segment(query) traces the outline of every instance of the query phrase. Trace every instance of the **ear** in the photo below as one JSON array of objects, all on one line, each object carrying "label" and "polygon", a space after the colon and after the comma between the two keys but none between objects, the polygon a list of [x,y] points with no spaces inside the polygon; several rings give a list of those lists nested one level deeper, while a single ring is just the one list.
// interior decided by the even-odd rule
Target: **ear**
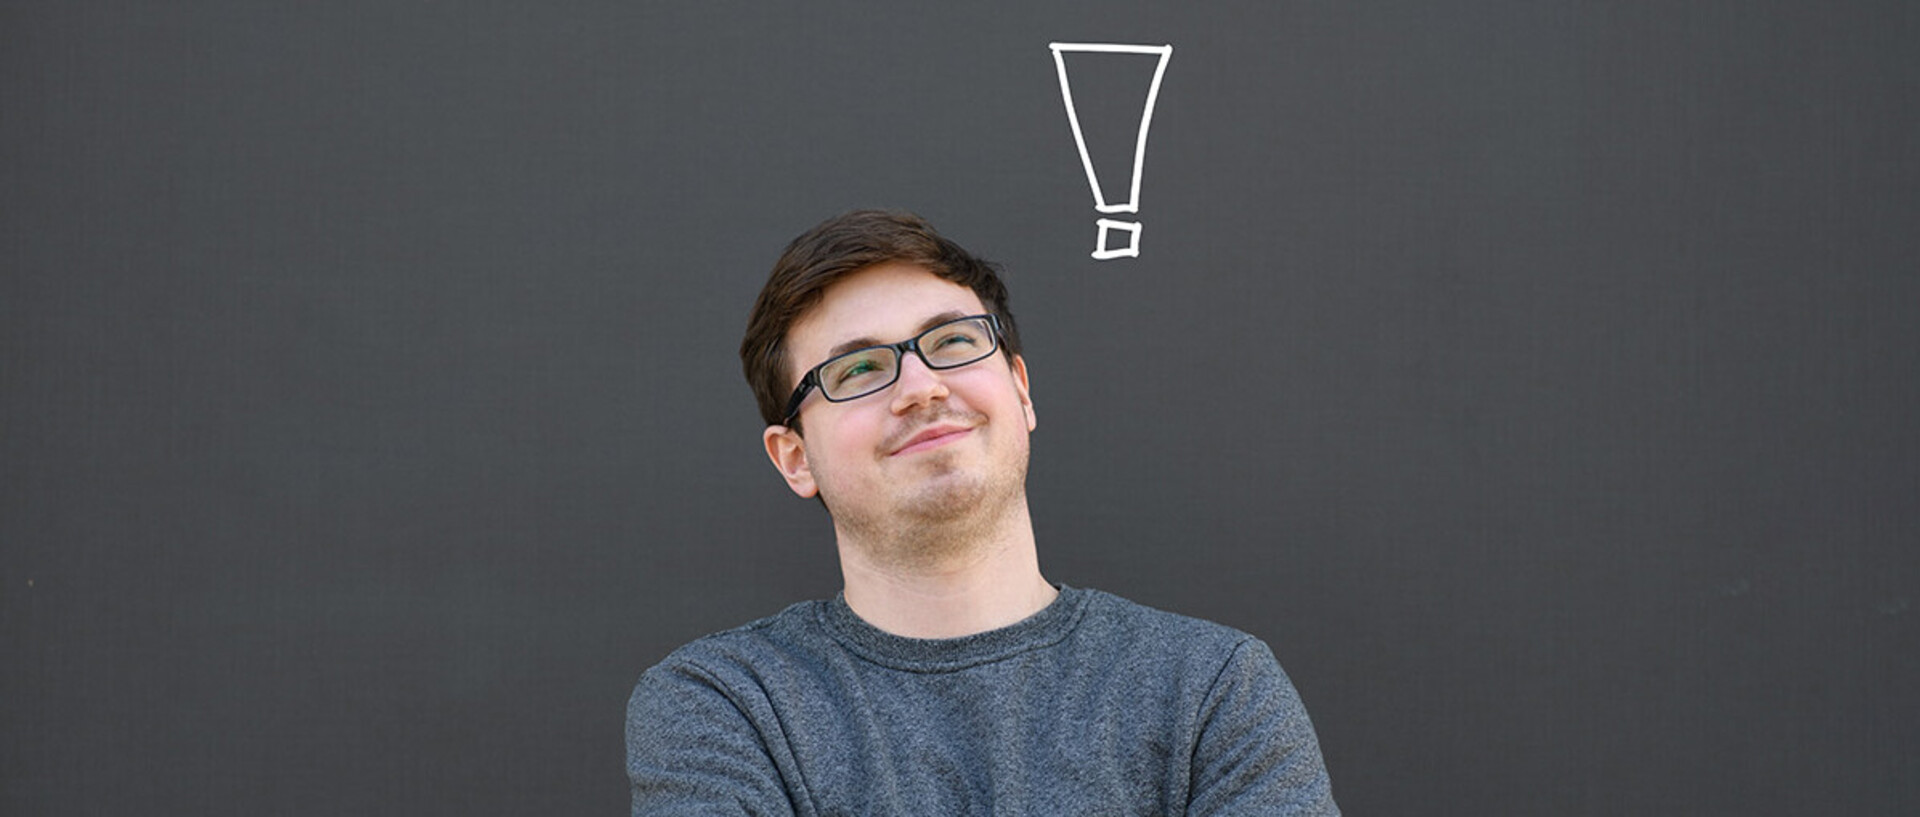
[{"label": "ear", "polygon": [[781,425],[770,425],[763,432],[763,442],[769,459],[795,493],[802,498],[812,497],[818,492],[808,463],[803,441],[798,432]]},{"label": "ear", "polygon": [[1010,364],[1017,392],[1025,414],[1029,432],[1033,431],[1037,424],[1037,419],[1030,393],[1027,367],[1023,357],[1016,355],[1011,357]]}]

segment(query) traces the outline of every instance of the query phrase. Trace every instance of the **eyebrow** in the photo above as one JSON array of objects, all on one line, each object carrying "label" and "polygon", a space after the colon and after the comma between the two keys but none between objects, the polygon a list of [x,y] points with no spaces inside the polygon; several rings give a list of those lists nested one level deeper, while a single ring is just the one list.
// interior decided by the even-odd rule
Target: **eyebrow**
[{"label": "eyebrow", "polygon": [[[828,351],[828,359],[856,350],[882,345],[886,343],[869,336],[863,336],[842,342]],[[914,331],[912,336],[916,336],[938,325],[969,316],[970,314],[953,309],[933,315],[925,320]]]}]

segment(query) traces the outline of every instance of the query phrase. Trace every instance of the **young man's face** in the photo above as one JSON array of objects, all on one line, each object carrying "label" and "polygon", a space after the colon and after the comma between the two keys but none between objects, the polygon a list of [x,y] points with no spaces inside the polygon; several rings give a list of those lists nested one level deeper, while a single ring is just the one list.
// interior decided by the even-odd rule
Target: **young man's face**
[{"label": "young man's face", "polygon": [[[881,391],[845,402],[830,402],[815,390],[799,409],[804,438],[784,426],[770,426],[763,435],[770,458],[799,496],[821,495],[841,528],[851,529],[954,518],[994,500],[1023,495],[1030,432],[1035,426],[1024,361],[1007,358],[1004,348],[982,361],[936,372],[911,352],[902,357],[897,381]],[[906,340],[943,321],[987,312],[973,291],[940,278],[916,265],[894,262],[867,268],[836,282],[788,332],[789,384],[797,386],[806,371],[843,350]]]}]

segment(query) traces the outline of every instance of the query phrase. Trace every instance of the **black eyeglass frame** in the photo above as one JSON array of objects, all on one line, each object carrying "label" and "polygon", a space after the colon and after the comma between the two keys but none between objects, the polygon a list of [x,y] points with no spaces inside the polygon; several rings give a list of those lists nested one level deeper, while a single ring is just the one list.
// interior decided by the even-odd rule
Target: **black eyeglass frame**
[{"label": "black eyeglass frame", "polygon": [[[864,347],[833,356],[807,371],[788,402],[783,421],[783,425],[791,425],[808,393],[817,388],[821,391],[822,397],[830,402],[846,402],[884,391],[898,381],[906,353],[911,352],[930,370],[949,370],[974,364],[991,357],[1004,346],[1002,329],[997,314],[984,313],[956,318],[931,327],[911,338],[895,343]],[[894,351],[897,360],[891,380],[869,391],[845,398],[836,398],[826,393],[820,382],[820,372],[833,363],[847,356],[871,352],[881,349]],[[989,327],[991,346],[979,357],[960,363],[945,365],[937,365],[930,361],[918,345],[920,340],[948,326],[985,319]]]}]

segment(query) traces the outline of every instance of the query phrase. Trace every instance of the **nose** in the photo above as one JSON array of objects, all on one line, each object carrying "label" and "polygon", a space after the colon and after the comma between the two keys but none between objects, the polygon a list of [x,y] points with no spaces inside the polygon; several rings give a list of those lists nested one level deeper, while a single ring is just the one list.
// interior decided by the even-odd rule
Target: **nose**
[{"label": "nose", "polygon": [[900,372],[894,385],[890,409],[897,414],[905,413],[913,408],[929,405],[934,401],[945,399],[949,392],[940,373],[931,369],[915,354],[902,355]]}]

